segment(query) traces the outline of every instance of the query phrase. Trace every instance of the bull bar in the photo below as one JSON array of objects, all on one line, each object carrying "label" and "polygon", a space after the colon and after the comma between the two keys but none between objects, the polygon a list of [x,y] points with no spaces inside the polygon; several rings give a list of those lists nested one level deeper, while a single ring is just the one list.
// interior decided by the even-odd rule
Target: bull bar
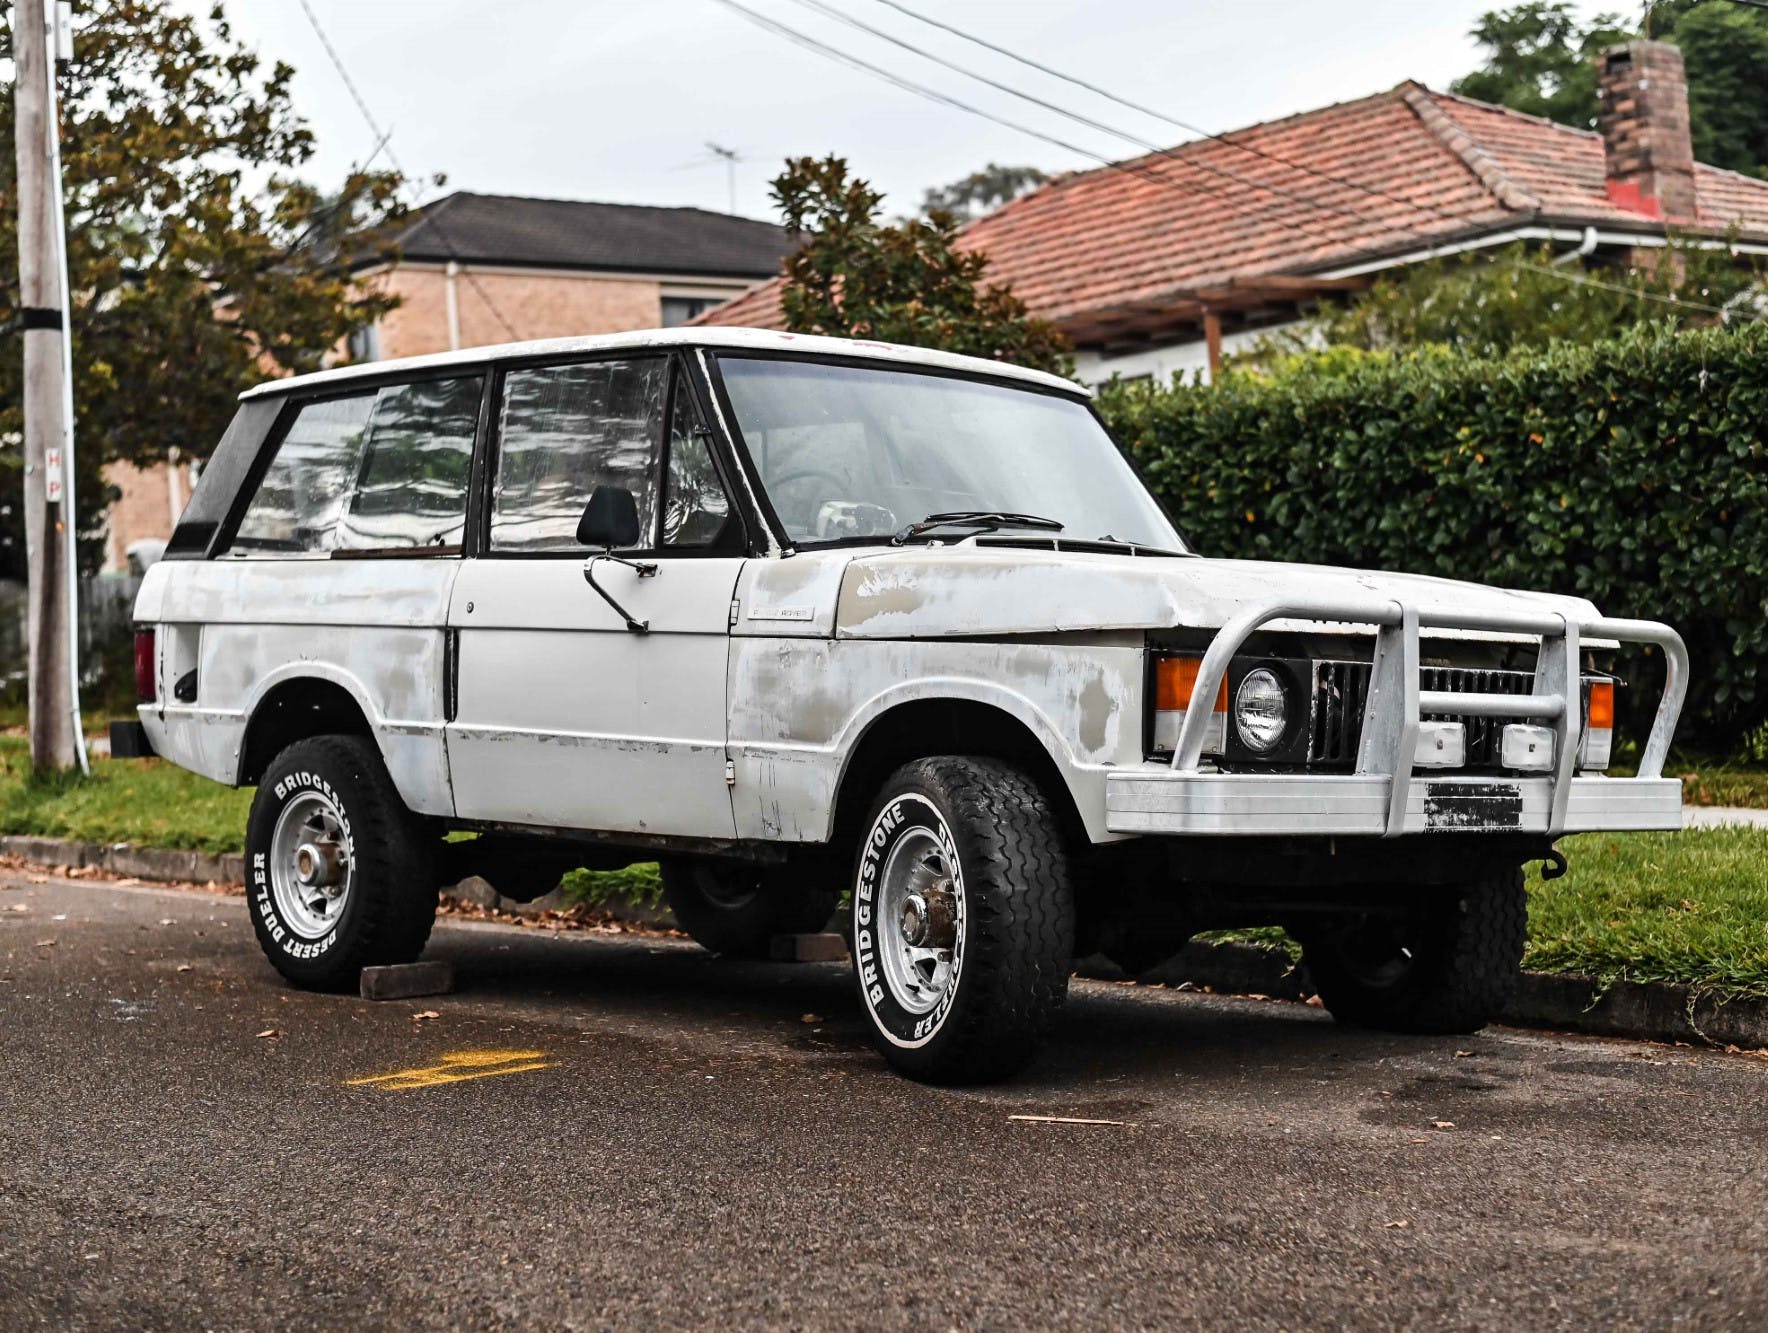
[{"label": "bull bar", "polygon": [[[1686,691],[1689,659],[1681,637],[1666,624],[1641,620],[1573,617],[1557,612],[1491,612],[1404,601],[1282,597],[1250,607],[1218,631],[1199,664],[1192,699],[1215,699],[1233,659],[1254,632],[1277,620],[1374,626],[1377,630],[1368,695],[1353,773],[1218,773],[1200,768],[1212,711],[1197,706],[1187,709],[1169,768],[1114,772],[1106,777],[1106,825],[1111,832],[1136,834],[1280,835],[1301,834],[1398,836],[1414,832],[1503,830],[1547,835],[1602,829],[1657,829],[1682,827],[1681,783],[1661,776]],[[1578,776],[1576,770],[1583,721],[1580,652],[1588,638],[1654,645],[1664,652],[1667,675],[1636,777]],[[1413,775],[1421,716],[1444,713],[1536,720],[1551,726],[1555,737],[1551,773],[1540,776]],[[1420,628],[1539,636],[1540,646],[1531,693],[1461,693],[1420,689]]]}]

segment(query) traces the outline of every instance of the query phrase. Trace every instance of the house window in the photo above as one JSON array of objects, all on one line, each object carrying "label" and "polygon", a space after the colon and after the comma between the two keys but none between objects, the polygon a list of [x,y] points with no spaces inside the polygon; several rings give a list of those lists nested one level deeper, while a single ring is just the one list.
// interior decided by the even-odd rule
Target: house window
[{"label": "house window", "polygon": [[679,296],[666,296],[661,297],[661,326],[667,328],[681,326],[709,310],[723,303],[722,297]]}]

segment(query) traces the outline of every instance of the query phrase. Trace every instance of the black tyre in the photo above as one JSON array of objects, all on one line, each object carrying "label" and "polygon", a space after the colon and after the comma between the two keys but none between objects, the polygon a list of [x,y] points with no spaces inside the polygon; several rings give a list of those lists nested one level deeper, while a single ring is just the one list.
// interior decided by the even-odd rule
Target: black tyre
[{"label": "black tyre", "polygon": [[1474,1032],[1500,1015],[1515,993],[1525,944],[1527,911],[1523,874],[1519,867],[1469,884],[1430,891],[1407,919],[1356,917],[1301,930],[1305,963],[1325,1007],[1341,1022],[1385,1031],[1444,1034]]},{"label": "black tyre", "polygon": [[666,861],[659,865],[665,899],[680,928],[707,950],[730,958],[767,959],[774,936],[820,932],[832,917],[838,896],[825,886],[792,870],[694,861]]},{"label": "black tyre", "polygon": [[291,982],[307,988],[330,989],[355,985],[361,967],[413,961],[424,949],[438,904],[433,844],[401,801],[371,740],[354,736],[321,736],[291,744],[272,761],[258,788],[249,817],[246,844],[248,899],[255,932],[268,960]]},{"label": "black tyre", "polygon": [[931,1083],[977,1083],[1007,1077],[1032,1060],[1065,998],[1073,954],[1075,921],[1071,876],[1055,814],[1040,787],[1020,769],[996,760],[947,756],[908,763],[888,779],[866,822],[854,879],[854,962],[856,978],[880,1050],[898,1071]]}]

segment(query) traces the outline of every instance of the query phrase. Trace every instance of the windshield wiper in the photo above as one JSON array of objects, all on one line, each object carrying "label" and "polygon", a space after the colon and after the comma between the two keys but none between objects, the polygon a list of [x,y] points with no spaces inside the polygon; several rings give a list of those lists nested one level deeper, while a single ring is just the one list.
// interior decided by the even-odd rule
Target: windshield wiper
[{"label": "windshield wiper", "polygon": [[1059,521],[1039,516],[1007,511],[990,511],[974,510],[934,513],[897,531],[891,538],[891,544],[900,546],[910,539],[944,526],[974,527],[987,532],[996,531],[1003,527],[1015,527],[1057,532],[1064,530],[1065,525]]}]

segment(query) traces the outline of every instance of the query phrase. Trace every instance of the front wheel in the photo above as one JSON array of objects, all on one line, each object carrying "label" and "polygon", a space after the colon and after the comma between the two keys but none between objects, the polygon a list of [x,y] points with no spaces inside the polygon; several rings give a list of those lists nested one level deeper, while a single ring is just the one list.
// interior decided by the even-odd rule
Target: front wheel
[{"label": "front wheel", "polygon": [[1526,939],[1526,892],[1520,867],[1466,884],[1418,892],[1430,894],[1401,919],[1355,915],[1303,929],[1303,959],[1324,1006],[1341,1022],[1378,1030],[1439,1034],[1474,1032],[1499,1016],[1515,993]]},{"label": "front wheel", "polygon": [[943,756],[909,763],[889,778],[865,826],[854,886],[854,965],[861,996],[881,1051],[894,1067],[913,1078],[942,1083],[982,1082],[1009,1076],[1032,1059],[1065,998],[1074,945],[1075,917],[1070,873],[1054,811],[1032,778],[1009,764],[989,759]]},{"label": "front wheel", "polygon": [[335,735],[311,738],[290,745],[272,761],[256,792],[247,826],[248,901],[255,932],[268,960],[291,982],[307,988],[330,989],[353,985],[362,967],[409,962],[419,955],[428,937],[438,901],[433,846],[401,800],[373,744],[363,737]]}]

